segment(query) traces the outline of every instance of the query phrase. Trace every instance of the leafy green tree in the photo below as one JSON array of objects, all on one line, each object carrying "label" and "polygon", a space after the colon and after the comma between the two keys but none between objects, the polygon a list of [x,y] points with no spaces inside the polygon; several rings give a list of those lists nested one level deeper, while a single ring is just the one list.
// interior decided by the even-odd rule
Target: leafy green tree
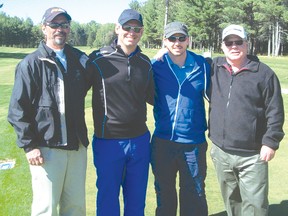
[{"label": "leafy green tree", "polygon": [[32,29],[33,29],[33,22],[31,18],[27,18],[26,20],[22,20],[21,24],[19,26],[20,32],[18,33],[19,37],[19,46],[22,47],[34,47],[35,45],[35,41],[33,41],[34,37]]},{"label": "leafy green tree", "polygon": [[82,25],[75,21],[72,21],[71,24],[71,31],[69,41],[72,45],[79,46],[86,46],[87,42],[87,36],[84,27],[84,25]]},{"label": "leafy green tree", "polygon": [[[250,49],[250,53],[266,53],[276,55],[288,53],[288,0],[244,0],[240,1],[224,0],[141,0],[131,0],[129,6],[134,9],[142,13],[144,20],[144,33],[140,43],[147,48],[159,48],[162,44],[164,26],[166,22],[179,21],[187,24],[191,41],[189,48],[196,49],[214,51],[220,51],[222,29],[229,24],[241,24],[246,28],[249,34]],[[17,17],[11,17],[0,11],[0,45],[5,46],[28,47],[35,47],[43,37],[39,26],[35,26],[30,18],[24,20]],[[74,45],[83,46],[87,46],[99,48],[105,45],[109,45],[116,36],[114,32],[114,24],[99,24],[93,21],[86,24],[82,24],[72,21],[71,26],[70,42]]]},{"label": "leafy green tree", "polygon": [[92,21],[90,22],[86,25],[85,29],[87,36],[87,46],[92,47],[93,47],[93,44],[96,38],[97,32],[101,25],[95,22],[96,21]]},{"label": "leafy green tree", "polygon": [[28,47],[37,47],[39,44],[42,39],[43,41],[44,36],[43,38],[43,35],[40,25],[35,25],[37,26],[33,26],[31,30],[31,35],[32,35],[30,39],[30,46]]},{"label": "leafy green tree", "polygon": [[98,30],[97,31],[96,37],[94,42],[93,43],[93,47],[98,48],[105,46],[110,45],[112,42],[116,37],[115,30],[114,32],[115,26],[115,24],[107,23],[109,24],[104,24],[100,25]]},{"label": "leafy green tree", "polygon": [[144,22],[144,34],[141,40],[145,45],[145,47],[150,48],[157,48],[161,47],[163,35],[164,23],[164,18],[165,10],[164,1],[162,0],[150,0],[145,3],[141,9],[141,12],[143,16]]},{"label": "leafy green tree", "polygon": [[182,1],[173,1],[173,8],[177,8],[176,14],[173,15],[174,19],[183,22],[188,26],[189,32],[191,36],[191,44],[190,48],[196,48],[204,50],[205,48],[209,50],[219,50],[220,30],[219,26],[221,22],[223,7],[223,1],[213,0],[208,1],[202,0],[184,0]]},{"label": "leafy green tree", "polygon": [[129,6],[132,10],[133,9],[137,11],[140,11],[141,7],[141,6],[140,2],[136,0],[132,0],[129,4]]},{"label": "leafy green tree", "polygon": [[[287,16],[288,4],[288,0],[272,0],[274,1],[264,0],[260,5],[260,9],[257,18],[259,20],[262,22],[262,27],[260,30],[260,34],[256,34],[257,36],[261,35],[262,41],[268,41],[267,48],[268,46],[268,55],[272,54],[274,56],[279,56],[281,46],[283,47],[285,42],[287,45],[287,26],[288,22]],[[286,28],[286,33],[285,31]]]},{"label": "leafy green tree", "polygon": [[27,47],[34,47],[40,42],[39,37],[40,33],[38,27],[36,31],[32,21],[29,17],[25,20],[21,19],[17,17],[12,17],[8,16],[4,13],[0,13],[0,45],[3,46]]}]

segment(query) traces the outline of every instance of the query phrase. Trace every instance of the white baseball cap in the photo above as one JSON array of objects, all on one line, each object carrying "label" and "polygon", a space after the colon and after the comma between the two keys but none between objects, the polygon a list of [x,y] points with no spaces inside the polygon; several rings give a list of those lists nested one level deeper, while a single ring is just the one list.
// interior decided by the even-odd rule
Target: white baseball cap
[{"label": "white baseball cap", "polygon": [[232,35],[236,35],[246,40],[247,38],[247,34],[242,26],[233,24],[228,26],[223,30],[222,35],[222,40],[224,40],[227,36]]}]

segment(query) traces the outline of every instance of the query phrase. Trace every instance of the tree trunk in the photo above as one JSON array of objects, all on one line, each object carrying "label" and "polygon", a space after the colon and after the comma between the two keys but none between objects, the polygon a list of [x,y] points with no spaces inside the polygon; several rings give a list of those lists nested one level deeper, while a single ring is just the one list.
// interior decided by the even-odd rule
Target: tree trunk
[{"label": "tree trunk", "polygon": [[279,52],[281,44],[281,26],[280,28],[279,23],[278,21],[274,24],[276,25],[272,27],[272,56],[278,56],[279,54]]},{"label": "tree trunk", "polygon": [[275,56],[279,56],[280,47],[281,43],[281,27],[279,26],[279,22],[277,22],[276,27],[277,25],[276,32],[276,39],[275,43],[276,41],[275,46],[276,44],[275,51]]},{"label": "tree trunk", "polygon": [[269,29],[268,40],[268,56],[272,55],[271,54],[271,25],[269,25]]}]

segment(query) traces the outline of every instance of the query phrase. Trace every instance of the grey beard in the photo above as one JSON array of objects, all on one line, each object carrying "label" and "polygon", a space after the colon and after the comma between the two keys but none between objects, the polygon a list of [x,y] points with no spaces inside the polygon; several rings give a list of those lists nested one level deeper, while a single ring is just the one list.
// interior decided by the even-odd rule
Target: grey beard
[{"label": "grey beard", "polygon": [[55,43],[58,45],[64,45],[66,41],[65,39],[61,39],[57,38],[56,40],[55,38]]}]

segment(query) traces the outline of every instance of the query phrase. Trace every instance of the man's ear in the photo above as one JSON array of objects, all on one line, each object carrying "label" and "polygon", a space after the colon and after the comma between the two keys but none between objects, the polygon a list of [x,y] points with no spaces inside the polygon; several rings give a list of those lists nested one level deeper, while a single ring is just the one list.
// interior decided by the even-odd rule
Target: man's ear
[{"label": "man's ear", "polygon": [[41,28],[44,35],[46,35],[46,26],[44,25],[42,25]]},{"label": "man's ear", "polygon": [[118,36],[119,29],[121,28],[120,24],[116,23],[115,26],[115,32]]}]

